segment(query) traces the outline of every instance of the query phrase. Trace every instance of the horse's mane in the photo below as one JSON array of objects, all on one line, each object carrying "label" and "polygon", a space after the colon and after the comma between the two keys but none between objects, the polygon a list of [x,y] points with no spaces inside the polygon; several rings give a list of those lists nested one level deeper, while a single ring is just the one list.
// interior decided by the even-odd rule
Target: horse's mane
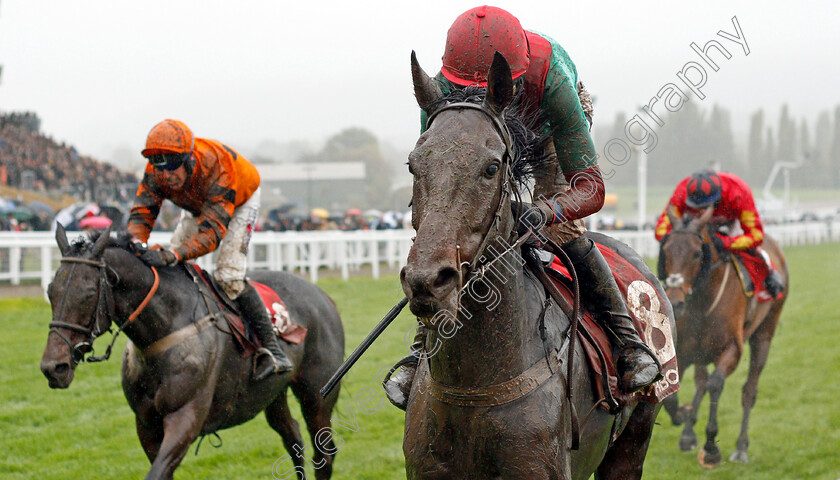
[{"label": "horse's mane", "polygon": [[[528,183],[534,176],[534,172],[540,170],[546,162],[548,158],[542,147],[543,143],[551,135],[537,133],[540,123],[538,115],[527,113],[531,110],[523,93],[524,88],[519,88],[510,106],[505,111],[503,119],[511,135],[513,157],[511,166],[514,179],[520,188],[527,188]],[[487,88],[479,87],[454,88],[449,94],[440,99],[433,109],[448,103],[464,102],[478,104],[483,103]]]},{"label": "horse's mane", "polygon": [[[79,256],[91,250],[96,241],[105,233],[101,231],[95,231],[86,236],[80,237],[71,244],[71,248],[67,256]],[[133,237],[130,233],[123,231],[116,233],[116,237],[110,236],[106,249],[113,247],[123,249],[130,252],[132,243]]]}]

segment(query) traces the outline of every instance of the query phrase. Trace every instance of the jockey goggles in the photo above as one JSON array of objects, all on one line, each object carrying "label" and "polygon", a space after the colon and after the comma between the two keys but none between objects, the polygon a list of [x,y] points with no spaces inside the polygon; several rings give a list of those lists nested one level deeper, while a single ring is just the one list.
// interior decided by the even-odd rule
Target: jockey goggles
[{"label": "jockey goggles", "polygon": [[169,153],[155,154],[147,157],[150,164],[154,166],[156,169],[170,171],[177,169],[184,163],[191,153],[190,151],[185,153]]}]

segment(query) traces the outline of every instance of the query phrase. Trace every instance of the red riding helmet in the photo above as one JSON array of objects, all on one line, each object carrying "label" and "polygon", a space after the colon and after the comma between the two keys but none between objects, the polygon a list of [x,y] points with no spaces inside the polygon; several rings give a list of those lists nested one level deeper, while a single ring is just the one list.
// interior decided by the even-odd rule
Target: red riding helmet
[{"label": "red riding helmet", "polygon": [[155,155],[177,153],[184,154],[191,153],[193,149],[194,138],[192,132],[183,122],[176,120],[166,119],[153,127],[147,136],[146,147],[141,153],[144,157],[149,158]]},{"label": "red riding helmet", "polygon": [[443,64],[441,71],[445,78],[458,85],[486,87],[487,75],[496,51],[504,55],[510,66],[514,80],[524,74],[530,62],[530,52],[525,32],[518,19],[503,9],[489,6],[480,6],[467,11],[458,17],[448,31],[445,52],[442,58]]},{"label": "red riding helmet", "polygon": [[722,195],[722,190],[720,177],[712,171],[708,170],[703,170],[692,175],[686,186],[686,190],[687,194],[686,203],[690,208],[700,209],[708,207],[712,205],[720,199]]}]

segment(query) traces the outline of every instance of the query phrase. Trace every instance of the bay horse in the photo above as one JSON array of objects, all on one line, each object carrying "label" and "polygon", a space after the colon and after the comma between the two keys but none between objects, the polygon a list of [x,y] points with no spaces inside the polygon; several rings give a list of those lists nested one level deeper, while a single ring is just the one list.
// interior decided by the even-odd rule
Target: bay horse
[{"label": "bay horse", "polygon": [[[520,141],[542,144],[542,138],[512,138],[524,129],[514,126],[516,114],[512,113],[513,83],[509,65],[501,54],[496,53],[485,89],[462,89],[444,97],[436,83],[423,71],[412,52],[412,72],[417,104],[430,116],[428,127],[409,156],[409,171],[414,175],[412,222],[417,234],[400,278],[411,310],[429,331],[424,358],[420,361],[407,404],[403,445],[408,479],[586,479],[594,472],[598,479],[639,479],[659,404],[638,403],[624,407],[616,417],[598,408],[581,344],[574,338],[574,370],[570,378],[565,373],[570,322],[558,307],[549,305],[544,288],[530,271],[523,270],[515,244],[518,235],[510,201],[526,168]],[[571,407],[582,413],[580,449],[572,451]],[[573,406],[565,401],[565,382],[574,384]],[[654,275],[642,265],[650,285],[660,288]],[[557,369],[557,355],[562,355],[563,369]]]},{"label": "bay horse", "polygon": [[[145,265],[133,252],[128,233],[112,240],[109,229],[93,241],[81,240],[69,245],[64,228],[59,224],[55,235],[63,259],[48,290],[53,319],[40,367],[51,388],[67,388],[74,378],[75,368],[91,350],[94,339],[115,325],[130,338],[122,359],[122,387],[129,405],[135,414],[138,438],[152,466],[145,479],[170,479],[195,438],[243,423],[264,410],[269,425],[280,434],[300,479],[306,478],[300,453],[305,447],[296,421],[292,418],[287,401],[288,386],[298,399],[314,446],[316,433],[331,426],[331,414],[338,397],[338,389],[323,400],[317,390],[343,360],[345,334],[333,301],[319,288],[295,276],[280,272],[252,272],[250,278],[270,287],[285,301],[292,319],[309,330],[302,344],[285,346],[295,366],[294,371],[255,382],[251,375],[253,358],[242,358],[223,319],[211,312],[209,304],[183,265],[154,269]],[[322,454],[336,449],[327,444],[315,449],[316,479],[329,479],[334,456]]]},{"label": "bay horse", "polygon": [[[714,207],[709,207],[698,217],[679,218],[670,204],[667,211],[673,230],[662,242],[659,260],[659,276],[664,279],[667,293],[676,313],[677,342],[676,347],[680,377],[688,366],[695,365],[695,392],[690,405],[678,406],[678,396],[674,395],[665,400],[665,407],[675,425],[685,422],[679,443],[680,450],[691,450],[699,444],[693,428],[697,420],[697,412],[707,390],[710,398],[709,417],[706,429],[706,442],[697,455],[701,466],[712,468],[721,463],[721,452],[716,444],[718,403],[727,377],[736,369],[744,349],[744,341],[750,344],[750,363],[748,377],[742,392],[743,417],[735,452],[728,459],[733,462],[747,462],[748,430],[749,418],[757,396],[759,377],[766,363],[770,345],[788,293],[789,277],[785,258],[777,243],[765,235],[762,245],[784,280],[784,296],[764,303],[745,296],[731,261],[714,247],[711,235],[715,234],[711,220]],[[710,376],[706,366],[714,363],[714,371]]]}]

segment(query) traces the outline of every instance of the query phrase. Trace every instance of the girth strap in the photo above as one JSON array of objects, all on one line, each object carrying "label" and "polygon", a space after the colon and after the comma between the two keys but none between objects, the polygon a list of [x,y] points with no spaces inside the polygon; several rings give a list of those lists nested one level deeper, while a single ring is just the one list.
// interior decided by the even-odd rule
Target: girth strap
[{"label": "girth strap", "polygon": [[189,338],[197,335],[201,333],[209,326],[216,321],[217,314],[210,314],[205,316],[196,322],[181,328],[171,333],[156,341],[147,347],[141,350],[145,356],[151,357],[161,353],[175,346]]}]

